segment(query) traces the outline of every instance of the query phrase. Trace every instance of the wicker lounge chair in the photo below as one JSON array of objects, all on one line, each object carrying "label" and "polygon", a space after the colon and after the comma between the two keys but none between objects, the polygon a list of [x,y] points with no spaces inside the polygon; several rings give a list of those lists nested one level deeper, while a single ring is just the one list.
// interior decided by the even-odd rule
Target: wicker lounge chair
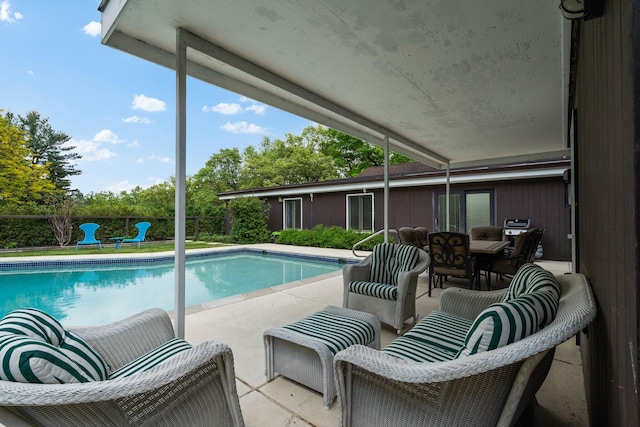
[{"label": "wicker lounge chair", "polygon": [[[20,415],[35,426],[122,426],[126,425],[147,426],[207,426],[211,425],[244,426],[236,390],[233,358],[231,350],[227,345],[215,342],[205,342],[178,354],[148,370],[120,378],[80,383],[50,384],[37,384],[20,382],[0,381],[0,406]],[[106,326],[70,330],[83,339],[115,370],[142,356],[175,338],[172,324],[166,312],[159,309],[152,309]]]},{"label": "wicker lounge chair", "polygon": [[343,307],[374,314],[381,322],[393,326],[399,333],[405,326],[404,322],[408,319],[413,319],[415,324],[417,316],[415,308],[415,301],[418,275],[428,268],[430,258],[426,252],[413,246],[397,244],[383,243],[375,246],[371,255],[366,258],[358,264],[347,264],[343,269]]},{"label": "wicker lounge chair", "polygon": [[[577,334],[595,318],[596,308],[591,289],[585,277],[580,274],[557,276],[560,287],[560,300],[555,318],[544,328],[518,341],[495,349],[441,362],[411,362],[357,344],[336,354],[334,361],[342,426],[394,425],[411,426],[513,426],[525,408],[529,405],[546,376],[552,362],[555,346]],[[467,319],[473,319],[489,305],[501,300],[506,290],[482,292],[450,287],[441,295],[441,311]]]}]

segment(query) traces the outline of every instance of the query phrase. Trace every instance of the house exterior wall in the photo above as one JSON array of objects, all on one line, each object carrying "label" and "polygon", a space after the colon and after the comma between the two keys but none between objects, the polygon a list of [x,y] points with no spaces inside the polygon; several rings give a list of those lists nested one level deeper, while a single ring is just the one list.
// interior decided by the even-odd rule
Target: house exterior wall
[{"label": "house exterior wall", "polygon": [[639,426],[638,390],[638,327],[640,307],[638,303],[638,275],[639,263],[638,248],[639,184],[638,155],[640,148],[638,141],[640,122],[635,105],[640,105],[639,87],[640,43],[640,2],[628,0],[605,1],[604,17],[582,22],[579,46],[576,95],[577,125],[576,135],[577,211],[577,270],[586,275],[592,286],[597,303],[598,315],[580,339],[591,426]]},{"label": "house exterior wall", "polygon": [[[500,181],[471,184],[458,184],[451,187],[451,191],[493,190],[495,194],[495,212],[494,225],[502,226],[505,218],[530,218],[532,222],[531,226],[546,229],[543,239],[544,259],[571,260],[571,247],[567,236],[570,232],[570,213],[566,201],[566,184],[561,176],[555,178],[523,179],[508,181]],[[398,187],[390,188],[389,203],[389,228],[424,226],[431,231],[435,230],[434,214],[435,210],[435,193],[445,191],[445,185],[430,186]],[[289,198],[301,197],[303,202],[303,228],[310,229],[317,225],[346,227],[347,194],[364,194],[360,191],[313,194],[313,203],[308,192]],[[374,229],[379,230],[384,228],[384,193],[382,189],[366,190],[374,195]],[[271,216],[267,226],[273,231],[283,228],[282,204],[277,197],[268,197],[268,202],[272,205]]]}]

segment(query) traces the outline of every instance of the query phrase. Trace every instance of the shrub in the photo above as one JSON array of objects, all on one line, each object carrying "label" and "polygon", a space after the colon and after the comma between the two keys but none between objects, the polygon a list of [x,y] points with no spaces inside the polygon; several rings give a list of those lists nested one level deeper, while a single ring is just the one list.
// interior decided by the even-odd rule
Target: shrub
[{"label": "shrub", "polygon": [[[300,246],[308,246],[341,249],[350,249],[357,243],[371,235],[371,233],[363,233],[352,230],[347,230],[341,227],[336,226],[326,227],[322,225],[318,225],[311,230],[307,229],[300,230],[292,229],[282,230],[276,239],[276,243]],[[362,244],[358,249],[367,250],[371,250],[375,244],[384,242],[383,234],[375,237],[369,241]]]},{"label": "shrub", "polygon": [[259,199],[249,197],[247,198],[239,198],[231,200],[229,207],[232,216],[231,223],[231,237],[234,242],[246,244],[249,243],[264,243],[270,241],[270,233],[266,226],[268,218],[270,206]]}]

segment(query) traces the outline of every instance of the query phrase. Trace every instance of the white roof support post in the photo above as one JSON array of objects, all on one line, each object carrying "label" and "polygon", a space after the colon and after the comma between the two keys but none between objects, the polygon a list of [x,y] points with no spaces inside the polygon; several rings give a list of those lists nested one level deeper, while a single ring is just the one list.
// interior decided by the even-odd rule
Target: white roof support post
[{"label": "white roof support post", "polygon": [[389,140],[388,136],[385,136],[384,141],[384,204],[384,242],[387,243],[389,242]]},{"label": "white roof support post", "polygon": [[451,231],[450,228],[450,163],[447,163],[446,168],[446,210],[445,208],[446,214],[446,232]]},{"label": "white roof support post", "polygon": [[186,79],[187,75],[186,64],[187,45],[182,29],[178,28],[176,32],[176,158],[175,185],[175,290],[175,313],[174,318],[176,337],[185,338],[185,284],[186,252]]}]

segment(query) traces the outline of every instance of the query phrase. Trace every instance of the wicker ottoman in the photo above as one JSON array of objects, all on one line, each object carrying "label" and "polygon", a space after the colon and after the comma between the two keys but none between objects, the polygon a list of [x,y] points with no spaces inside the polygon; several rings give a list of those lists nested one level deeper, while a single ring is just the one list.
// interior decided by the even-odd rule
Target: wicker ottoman
[{"label": "wicker ottoman", "polygon": [[280,328],[270,329],[264,332],[266,368],[267,381],[272,381],[277,373],[317,391],[322,393],[324,406],[328,409],[336,397],[336,390],[333,372],[333,358],[337,352],[355,344],[360,344],[379,349],[380,345],[380,323],[374,315],[344,308],[330,306],[299,321]]}]

